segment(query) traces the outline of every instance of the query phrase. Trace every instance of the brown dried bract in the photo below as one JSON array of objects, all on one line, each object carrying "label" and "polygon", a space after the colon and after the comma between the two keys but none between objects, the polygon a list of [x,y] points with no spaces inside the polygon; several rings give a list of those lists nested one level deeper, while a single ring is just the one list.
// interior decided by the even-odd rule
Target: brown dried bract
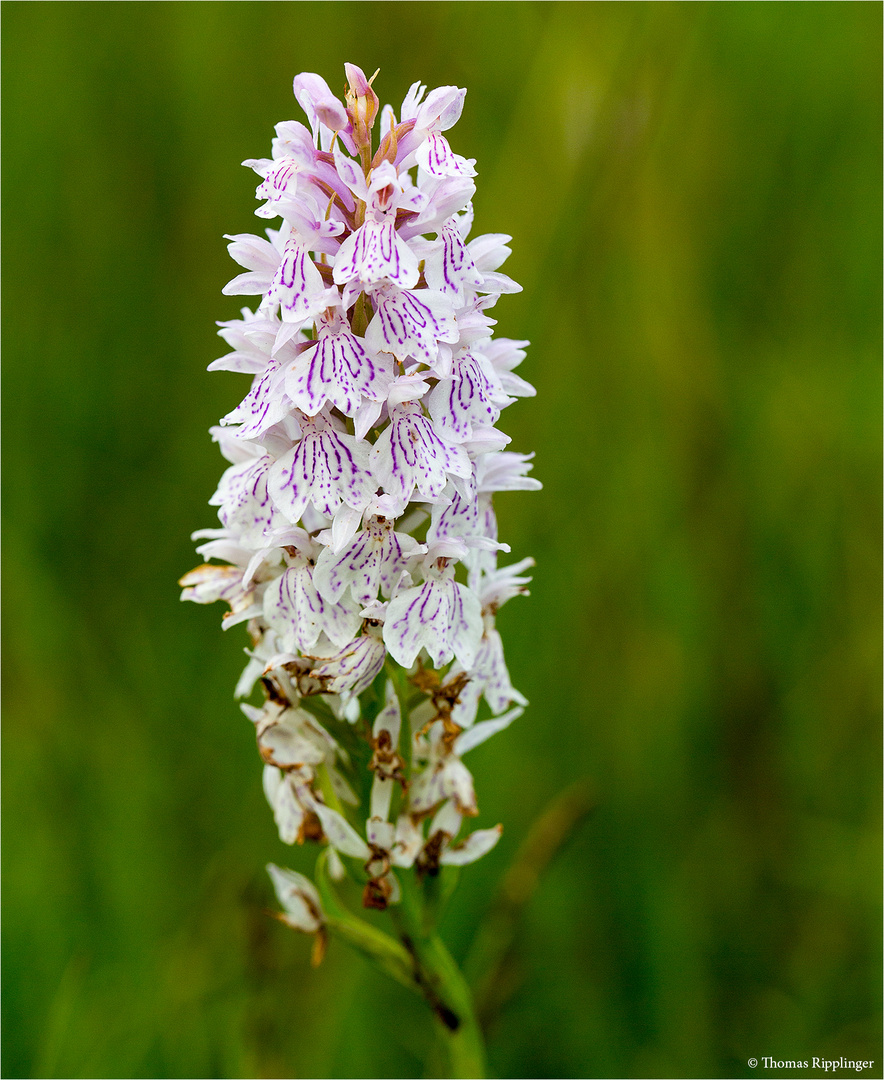
[{"label": "brown dried bract", "polygon": [[389,852],[382,848],[374,844],[368,844],[372,854],[370,858],[364,865],[364,868],[369,877],[374,879],[378,879],[383,877],[389,873],[391,866]]},{"label": "brown dried bract", "polygon": [[440,687],[440,678],[438,673],[433,669],[426,669],[423,664],[422,660],[418,658],[418,667],[416,672],[410,676],[409,681],[420,690],[431,697]]},{"label": "brown dried bract", "polygon": [[264,689],[267,699],[285,708],[289,707],[293,704],[289,699],[279,682],[271,675],[263,675],[260,680]]},{"label": "brown dried bract", "polygon": [[441,720],[444,728],[443,743],[450,750],[455,740],[463,729],[451,719],[451,713],[455,705],[459,704],[461,693],[470,680],[470,676],[465,672],[459,673],[443,684],[437,671],[425,668],[419,659],[417,672],[410,678],[411,682],[431,699],[434,709],[434,715],[422,728],[420,734],[426,734],[436,720]]},{"label": "brown dried bract", "polygon": [[306,841],[319,842],[325,838],[320,819],[313,810],[308,810],[304,816],[299,828],[296,840],[298,844],[302,844]]},{"label": "brown dried bract", "polygon": [[364,888],[362,902],[364,908],[379,910],[386,910],[392,891],[392,887],[386,877],[368,880]]},{"label": "brown dried bract", "polygon": [[452,837],[449,833],[439,830],[432,835],[418,856],[415,864],[419,878],[428,875],[432,877],[438,875],[440,867],[439,859],[444,845]]},{"label": "brown dried bract", "polygon": [[398,781],[405,791],[407,784],[405,776],[406,763],[393,746],[391,733],[387,729],[382,729],[376,738],[371,739],[373,754],[368,766],[369,770],[377,772],[381,776]]},{"label": "brown dried bract", "polygon": [[460,700],[460,694],[470,680],[468,673],[462,672],[454,676],[447,683],[442,683],[438,672],[432,669],[425,669],[419,659],[417,672],[409,678],[412,684],[432,699],[433,704],[438,714],[450,714],[453,708]]},{"label": "brown dried bract", "polygon": [[311,966],[315,968],[321,964],[326,952],[328,937],[324,927],[320,927],[316,933],[310,959]]},{"label": "brown dried bract", "polygon": [[449,751],[451,750],[455,741],[459,734],[463,731],[462,727],[451,720],[450,715],[442,715],[437,718],[442,720],[443,726],[443,731],[442,742]]},{"label": "brown dried bract", "polygon": [[301,697],[309,697],[325,692],[326,688],[322,680],[316,678],[312,672],[315,661],[314,657],[298,657],[281,665],[283,669],[292,681]]}]

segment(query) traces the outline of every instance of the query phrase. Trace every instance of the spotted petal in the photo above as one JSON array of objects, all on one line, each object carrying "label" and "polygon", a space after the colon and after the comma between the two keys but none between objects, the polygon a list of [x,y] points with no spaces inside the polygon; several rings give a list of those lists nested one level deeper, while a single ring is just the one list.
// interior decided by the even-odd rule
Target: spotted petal
[{"label": "spotted petal", "polygon": [[383,638],[390,654],[402,667],[411,668],[422,648],[427,650],[435,666],[439,667],[456,657],[468,670],[474,662],[482,634],[481,605],[473,592],[450,577],[440,578],[432,576],[422,585],[401,591],[390,604],[384,625]]},{"label": "spotted petal", "polygon": [[313,677],[319,680],[327,692],[341,694],[358,695],[370,685],[382,668],[386,654],[383,642],[378,638],[370,634],[364,634],[343,647],[338,653],[324,659],[312,672]]},{"label": "spotted petal", "polygon": [[426,260],[425,276],[430,288],[439,291],[450,298],[456,304],[463,305],[465,298],[465,289],[475,290],[483,284],[483,276],[478,270],[462,239],[456,223],[453,221],[446,224],[441,231],[439,248]]},{"label": "spotted petal", "polygon": [[241,543],[257,547],[262,546],[265,532],[286,523],[268,494],[268,472],[271,466],[271,458],[267,455],[232,466],[224,474],[209,504],[219,506],[218,515],[224,526],[239,538]]},{"label": "spotted petal", "polygon": [[501,392],[493,368],[484,357],[466,353],[453,362],[451,377],[440,380],[430,395],[428,405],[437,430],[446,438],[457,443],[469,440],[474,432],[474,427],[493,426],[499,417],[501,404],[509,401]]},{"label": "spotted petal", "polygon": [[311,416],[318,413],[328,400],[348,416],[354,416],[365,398],[378,403],[385,400],[391,378],[389,358],[372,357],[363,346],[362,341],[345,328],[336,333],[324,329],[320,331],[318,343],[303,352],[289,366],[285,375],[285,387],[287,396],[296,407]]},{"label": "spotted petal", "polygon": [[475,159],[467,159],[453,153],[446,138],[438,132],[431,132],[426,140],[416,151],[415,158],[419,166],[434,177],[443,177],[458,175],[471,177],[476,175]]},{"label": "spotted petal", "polygon": [[379,222],[368,221],[343,241],[335,259],[333,279],[337,285],[344,285],[356,279],[365,286],[389,281],[403,290],[416,286],[419,277],[418,260],[405,242],[397,235],[393,220]]},{"label": "spotted petal", "polygon": [[293,522],[299,520],[310,503],[322,514],[332,518],[342,502],[357,510],[364,509],[373,493],[371,480],[366,469],[366,447],[353,437],[339,432],[321,422],[304,417],[301,422],[303,437],[293,448],[273,464],[269,472],[268,485],[274,504]]},{"label": "spotted petal", "polygon": [[449,474],[465,479],[472,475],[472,466],[464,450],[442,440],[417,404],[406,403],[393,409],[389,427],[384,430],[372,449],[370,457],[372,473],[388,493],[398,496],[404,503],[410,500],[416,487],[424,497],[436,500],[445,488]]},{"label": "spotted petal", "polygon": [[271,627],[276,630],[283,648],[291,652],[298,650],[306,652],[316,645],[320,634],[324,632],[339,648],[353,640],[361,621],[355,607],[350,604],[332,604],[320,597],[312,582],[309,565],[303,559],[300,565],[289,567],[283,574],[268,585],[264,597],[264,618]]},{"label": "spotted petal", "polygon": [[238,437],[247,439],[256,438],[280,421],[291,411],[289,403],[282,392],[282,373],[276,363],[272,361],[262,373],[256,377],[250,392],[239,406],[222,418],[221,423],[225,425],[236,424],[242,425],[235,433]]},{"label": "spotted petal", "polygon": [[293,234],[286,243],[281,261],[273,277],[266,295],[266,304],[273,310],[279,304],[283,321],[289,323],[301,323],[318,314],[333,300],[337,298],[337,289],[332,292],[327,289],[307,250]]},{"label": "spotted petal", "polygon": [[439,501],[433,506],[431,522],[427,535],[428,543],[447,538],[464,539],[482,534],[482,523],[478,499],[475,495],[471,500],[463,499],[458,492],[450,490],[451,500],[446,506]]},{"label": "spotted petal", "polygon": [[322,595],[335,603],[348,587],[355,600],[364,608],[376,599],[381,586],[388,596],[414,550],[419,547],[409,535],[395,533],[392,521],[372,517],[367,528],[363,530],[337,555],[328,547],[320,553],[314,573],[314,582]]},{"label": "spotted petal", "polygon": [[391,353],[401,362],[411,357],[431,367],[439,354],[438,341],[454,343],[459,337],[453,309],[449,300],[440,293],[430,290],[419,290],[412,292],[396,290],[382,293],[375,315],[366,331],[366,342],[374,351]]}]

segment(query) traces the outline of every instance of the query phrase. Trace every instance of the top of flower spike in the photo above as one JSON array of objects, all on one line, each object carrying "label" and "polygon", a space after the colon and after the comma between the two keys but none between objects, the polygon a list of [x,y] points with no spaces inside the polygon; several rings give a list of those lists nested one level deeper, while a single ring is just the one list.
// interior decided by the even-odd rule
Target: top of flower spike
[{"label": "top of flower spike", "polygon": [[[391,107],[385,105],[381,118],[380,144],[375,156],[371,156],[371,134],[378,115],[379,101],[372,85],[378,71],[368,79],[360,67],[347,63],[345,67],[348,83],[345,106],[336,98],[322,77],[314,73],[303,73],[295,77],[293,84],[294,95],[307,117],[311,131],[310,143],[322,152],[330,152],[338,139],[349,153],[359,157],[366,174],[385,160],[400,168],[414,165],[414,153],[421,147],[422,153],[417,163],[433,175],[474,174],[473,163],[454,155],[441,133],[454,125],[460,117],[466,90],[452,86],[437,87],[425,97],[426,87],[415,81],[403,100],[398,123]],[[290,122],[278,125],[274,149],[274,159],[299,146],[304,151],[303,129],[301,124]]]},{"label": "top of flower spike", "polygon": [[222,522],[246,530],[252,539],[310,514],[331,517],[336,552],[371,513],[377,495],[388,502],[384,513],[396,518],[412,502],[433,503],[432,542],[454,542],[471,551],[505,549],[491,534],[489,498],[476,505],[479,481],[509,438],[494,427],[502,408],[533,389],[511,372],[524,355],[516,342],[491,342],[492,321],[483,310],[518,286],[497,269],[510,253],[502,234],[467,240],[472,219],[473,163],[453,153],[442,134],[459,118],[466,91],[449,85],[431,90],[415,82],[402,102],[400,122],[389,105],[380,114],[380,147],[372,154],[372,130],[379,114],[373,83],[359,67],[347,64],[346,105],[338,101],[317,73],[297,75],[292,86],[311,127],[292,121],[277,126],[272,159],[246,162],[263,177],[256,194],[267,202],[257,214],[284,218],[280,230],[267,230],[268,240],[246,235],[231,237],[230,252],[247,270],[227,285],[226,293],[261,293],[263,302],[235,336],[232,323],[222,333],[238,348],[226,366],[255,373],[251,394],[221,422],[235,427],[232,438],[259,443],[218,494]]}]

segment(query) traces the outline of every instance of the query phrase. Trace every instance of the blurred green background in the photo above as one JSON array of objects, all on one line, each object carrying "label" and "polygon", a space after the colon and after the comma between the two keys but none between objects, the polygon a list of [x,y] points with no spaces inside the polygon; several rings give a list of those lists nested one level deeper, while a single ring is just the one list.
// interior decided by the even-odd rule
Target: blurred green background
[{"label": "blurred green background", "polygon": [[244,378],[204,370],[224,350],[213,322],[239,310],[220,290],[234,273],[221,234],[256,230],[253,174],[238,162],[268,153],[274,122],[302,117],[290,93],[293,74],[315,70],[342,91],[344,60],[379,69],[380,99],[398,105],[412,80],[469,88],[453,149],[479,160],[476,230],[514,234],[509,270],[525,291],[498,304],[499,333],[534,342],[521,372],[540,392],[503,415],[515,450],[533,450],[544,491],[500,497],[501,536],[538,562],[532,597],[511,603],[500,618],[513,680],[533,704],[516,726],[473,754],[483,825],[506,824],[500,847],[464,874],[444,931],[461,958],[515,851],[539,813],[572,780],[591,778],[598,804],[543,877],[519,927],[512,997],[489,1031],[490,1069],[498,1077],[733,1077],[771,1075],[747,1058],[873,1057],[880,1077],[880,404],[880,5],[876,3],[3,3],[5,619],[3,1076],[10,1077],[419,1077],[433,1026],[423,1007],[336,942],[318,971],[308,967],[309,941],[269,919],[268,859],[309,871],[315,852],[281,846],[263,798],[253,733],[231,698],[247,635],[219,631],[220,609],[179,604],[176,579],[197,562],[188,533],[216,523],[207,502],[224,465],[205,430],[245,394]]}]

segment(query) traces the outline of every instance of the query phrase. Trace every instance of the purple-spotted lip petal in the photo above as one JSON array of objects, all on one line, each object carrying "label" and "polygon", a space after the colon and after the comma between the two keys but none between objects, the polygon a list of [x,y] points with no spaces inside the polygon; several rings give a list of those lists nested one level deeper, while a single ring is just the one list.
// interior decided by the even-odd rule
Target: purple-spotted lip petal
[{"label": "purple-spotted lip petal", "polygon": [[458,334],[454,311],[449,300],[440,293],[429,290],[391,290],[378,295],[375,315],[366,332],[366,341],[375,351],[391,353],[400,362],[412,357],[431,367],[438,353],[438,342],[456,342]]},{"label": "purple-spotted lip petal", "polygon": [[402,289],[409,289],[417,284],[419,277],[418,259],[403,240],[397,234],[392,220],[367,221],[344,241],[336,255],[333,277],[336,284],[343,285],[355,280],[366,286],[382,283],[390,283]]},{"label": "purple-spotted lip petal", "polygon": [[302,351],[285,372],[285,391],[294,406],[310,416],[317,415],[328,401],[347,416],[355,416],[365,400],[381,402],[386,399],[390,380],[388,360],[371,356],[360,339],[346,326],[336,332],[321,331],[317,343]]}]

